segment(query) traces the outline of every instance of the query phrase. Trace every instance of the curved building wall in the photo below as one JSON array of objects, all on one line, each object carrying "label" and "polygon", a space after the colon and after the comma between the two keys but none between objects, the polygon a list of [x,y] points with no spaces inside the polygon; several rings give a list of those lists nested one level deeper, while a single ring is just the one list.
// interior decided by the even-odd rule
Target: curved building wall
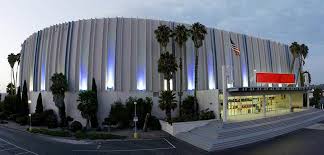
[{"label": "curved building wall", "polygon": [[[140,90],[145,90],[151,92],[159,92],[165,86],[162,77],[157,71],[157,63],[160,53],[160,48],[158,43],[155,38],[154,31],[159,25],[165,24],[173,28],[179,23],[155,20],[127,18],[105,18],[103,19],[92,19],[75,21],[52,26],[39,31],[35,33],[25,40],[22,46],[21,72],[20,76],[21,84],[25,79],[29,87],[30,91],[48,91],[51,83],[50,76],[57,72],[62,72],[67,76],[69,85],[69,92],[76,92],[91,87],[92,81],[92,77],[96,79],[98,90],[103,91],[109,89],[126,92]],[[292,57],[287,45],[267,40],[257,38],[245,35],[211,28],[208,28],[206,38],[203,45],[199,50],[199,59],[198,84],[199,90],[217,89],[222,88],[221,67],[223,65],[231,66],[232,70],[230,78],[233,84],[229,86],[240,87],[269,86],[255,83],[255,72],[265,72],[288,73]],[[184,71],[183,89],[188,90],[194,89],[194,47],[192,42],[189,38],[185,47],[186,53],[183,54],[184,62]],[[172,38],[167,49],[179,58],[179,48]],[[241,55],[237,56],[230,50],[230,37],[240,49]],[[172,81],[175,90],[179,89],[179,72],[177,72],[175,77]]]}]

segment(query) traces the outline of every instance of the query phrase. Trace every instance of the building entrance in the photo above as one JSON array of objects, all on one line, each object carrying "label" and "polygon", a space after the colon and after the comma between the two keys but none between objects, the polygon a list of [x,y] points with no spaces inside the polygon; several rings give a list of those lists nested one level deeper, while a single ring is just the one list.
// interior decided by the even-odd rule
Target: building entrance
[{"label": "building entrance", "polygon": [[[264,110],[263,105],[263,97],[262,95],[259,95],[255,96],[232,96],[228,97],[228,116],[246,115],[253,114],[259,114],[263,113]],[[289,101],[287,96],[283,94],[281,95],[266,95],[266,109],[265,107],[266,112],[288,111],[289,111]]]}]

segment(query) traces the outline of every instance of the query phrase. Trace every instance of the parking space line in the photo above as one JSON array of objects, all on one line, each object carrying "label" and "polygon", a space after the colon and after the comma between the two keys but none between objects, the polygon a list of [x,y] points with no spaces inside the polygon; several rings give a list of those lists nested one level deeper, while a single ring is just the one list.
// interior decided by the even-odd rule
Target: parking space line
[{"label": "parking space line", "polygon": [[15,155],[19,155],[28,153],[30,152],[23,152],[19,153],[15,154]]},{"label": "parking space line", "polygon": [[176,148],[174,145],[165,138],[163,138],[166,142],[174,148]]},{"label": "parking space line", "polygon": [[[10,141],[3,140],[5,139],[0,138],[0,140],[10,145],[14,146],[15,147],[11,149],[17,148],[32,154],[37,155],[39,155],[37,153],[27,150],[14,144],[9,142]],[[1,151],[6,151],[4,150],[0,150]]]},{"label": "parking space line", "polygon": [[113,152],[129,152],[144,151],[149,151],[160,150],[164,150],[175,149],[174,147],[170,147],[168,148],[160,148],[144,149],[136,149],[120,150],[72,150],[72,152],[100,152],[104,153]]},{"label": "parking space line", "polygon": [[9,148],[0,150],[0,152],[4,151],[18,149],[15,147],[11,148]]},{"label": "parking space line", "polygon": [[[142,151],[146,151],[163,150],[168,150],[177,148],[171,143],[171,142],[164,138],[162,139],[147,139],[148,141],[151,140],[159,140],[164,141],[171,147],[154,148],[138,149],[124,149],[108,150],[101,150],[97,149],[89,150],[70,150],[73,152],[99,152],[103,153],[116,152],[131,152]],[[122,140],[125,141],[137,141],[135,140]],[[145,140],[144,138],[143,140]]]}]

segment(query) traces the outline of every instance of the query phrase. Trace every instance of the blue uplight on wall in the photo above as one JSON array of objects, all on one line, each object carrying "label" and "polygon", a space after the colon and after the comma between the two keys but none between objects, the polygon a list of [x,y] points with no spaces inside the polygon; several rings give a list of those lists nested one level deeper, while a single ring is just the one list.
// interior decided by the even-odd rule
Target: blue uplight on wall
[{"label": "blue uplight on wall", "polygon": [[248,87],[248,79],[247,70],[246,63],[243,62],[242,67],[242,73],[243,87]]},{"label": "blue uplight on wall", "polygon": [[46,71],[46,68],[44,63],[42,63],[41,70],[41,91],[45,91],[45,83],[46,85],[45,81],[46,83],[45,79],[46,73],[45,75]]},{"label": "blue uplight on wall", "polygon": [[85,65],[81,63],[80,70],[80,82],[79,89],[82,90],[87,90],[87,74],[86,67]]},{"label": "blue uplight on wall", "polygon": [[207,61],[208,77],[208,87],[211,91],[211,89],[215,89],[215,82],[214,73],[213,60],[212,51],[208,51],[207,56]]},{"label": "blue uplight on wall", "polygon": [[194,72],[194,66],[192,65],[190,65],[190,69],[188,66],[188,73],[187,71],[188,75],[188,90],[192,90],[195,89],[194,82],[194,77],[195,79],[194,75],[195,77]]},{"label": "blue uplight on wall", "polygon": [[145,70],[144,71],[143,67],[139,68],[138,67],[137,80],[137,90],[146,90],[146,82],[145,82],[146,80],[145,75],[146,77]]},{"label": "blue uplight on wall", "polygon": [[115,51],[114,47],[110,47],[108,50],[107,59],[107,63],[106,80],[106,88],[109,89],[114,89],[115,72]]}]

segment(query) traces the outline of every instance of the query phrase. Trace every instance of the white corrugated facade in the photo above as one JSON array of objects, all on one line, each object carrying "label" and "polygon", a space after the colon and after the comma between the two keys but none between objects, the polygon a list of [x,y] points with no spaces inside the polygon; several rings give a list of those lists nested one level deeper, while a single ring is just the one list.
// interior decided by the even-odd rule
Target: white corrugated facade
[{"label": "white corrugated facade", "polygon": [[[157,72],[157,64],[160,54],[160,48],[158,43],[155,38],[154,30],[161,24],[167,24],[172,30],[179,23],[146,19],[124,18],[106,18],[102,19],[93,19],[76,21],[55,25],[36,32],[24,41],[21,52],[22,56],[21,60],[20,83],[22,83],[25,79],[31,92],[48,91],[51,84],[50,77],[57,72],[62,72],[67,76],[69,85],[69,93],[75,94],[80,90],[84,90],[91,87],[92,83],[92,78],[95,78],[97,85],[99,91],[105,94],[127,93],[125,94],[148,93],[158,92],[164,89],[162,76]],[[212,28],[208,28],[206,38],[203,45],[199,50],[198,90],[222,89],[222,83],[221,65],[227,65],[232,67],[232,75],[233,87],[244,87],[269,86],[265,84],[256,84],[255,79],[255,72],[265,72],[288,73],[292,60],[292,56],[287,45],[272,41]],[[186,44],[184,56],[184,77],[183,84],[184,90],[194,90],[194,49],[193,42],[189,39]],[[167,49],[179,58],[179,48],[172,38]],[[240,56],[236,56],[230,49],[230,37],[240,49],[241,53]],[[179,90],[179,72],[177,72],[175,77],[172,81],[175,90]],[[103,95],[101,101],[105,100]],[[279,86],[274,84],[273,87]],[[296,59],[296,67],[298,63]]]}]

